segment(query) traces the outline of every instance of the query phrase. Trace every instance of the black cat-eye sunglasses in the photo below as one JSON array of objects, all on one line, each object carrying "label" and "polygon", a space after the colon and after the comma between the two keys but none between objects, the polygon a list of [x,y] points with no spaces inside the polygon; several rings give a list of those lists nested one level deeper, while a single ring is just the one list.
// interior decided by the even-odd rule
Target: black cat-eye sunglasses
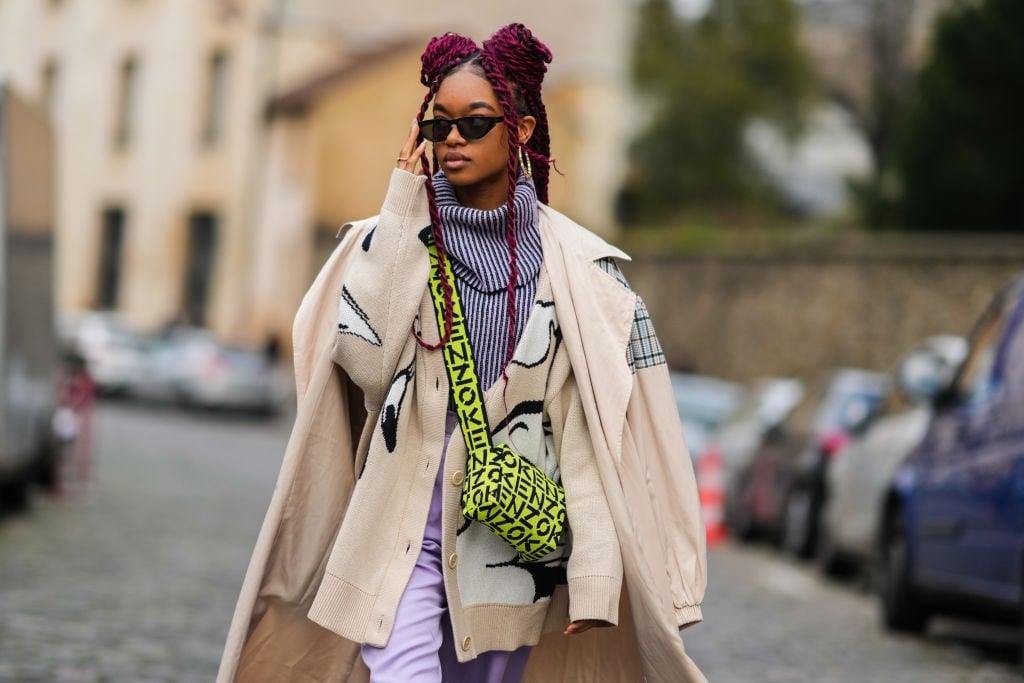
[{"label": "black cat-eye sunglasses", "polygon": [[457,127],[460,135],[467,140],[476,140],[485,136],[497,124],[503,122],[503,117],[473,116],[469,116],[453,119],[431,119],[418,122],[422,137],[434,143],[443,142],[447,139],[453,125]]}]

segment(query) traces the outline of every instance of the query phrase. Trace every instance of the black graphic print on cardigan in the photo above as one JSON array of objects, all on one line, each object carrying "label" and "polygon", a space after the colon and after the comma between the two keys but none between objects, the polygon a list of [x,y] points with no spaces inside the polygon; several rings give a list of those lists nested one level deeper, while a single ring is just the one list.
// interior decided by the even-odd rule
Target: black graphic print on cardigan
[{"label": "black graphic print on cardigan", "polygon": [[373,238],[376,232],[376,226],[368,232],[361,243],[361,247],[364,252],[368,252],[371,246]]},{"label": "black graphic print on cardigan", "polygon": [[492,438],[507,428],[508,437],[513,437],[516,429],[524,429],[529,430],[527,419],[529,417],[541,418],[543,414],[543,402],[538,400],[522,401],[514,406],[508,413],[505,418],[491,429]]},{"label": "black graphic print on cardigan", "polygon": [[343,287],[339,303],[338,326],[339,333],[357,336],[377,347],[381,347],[381,339],[370,323],[367,315],[355,300],[347,287]]},{"label": "black graphic print on cardigan", "polygon": [[397,438],[398,424],[401,414],[402,404],[414,374],[414,361],[395,375],[386,394],[381,412],[380,424],[386,447],[389,453],[393,453],[397,445]]},{"label": "black graphic print on cardigan", "polygon": [[538,366],[545,362],[550,354],[557,352],[558,347],[561,342],[562,334],[555,317],[554,302],[537,300],[531,315],[538,318],[537,325],[546,327],[548,334],[546,338],[539,335],[521,341],[513,357],[512,362],[518,365],[529,368]]},{"label": "black graphic print on cardigan", "polygon": [[558,585],[567,583],[567,572],[565,563],[560,559],[549,561],[524,562],[516,554],[510,561],[485,565],[490,569],[506,567],[514,567],[524,570],[529,573],[534,585],[534,602],[551,597]]}]

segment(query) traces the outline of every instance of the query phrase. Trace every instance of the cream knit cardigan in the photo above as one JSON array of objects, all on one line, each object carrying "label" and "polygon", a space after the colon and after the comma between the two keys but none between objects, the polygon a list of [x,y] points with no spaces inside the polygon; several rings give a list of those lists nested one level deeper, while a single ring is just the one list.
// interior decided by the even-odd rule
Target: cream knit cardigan
[{"label": "cream knit cardigan", "polygon": [[[377,225],[360,241],[360,253],[343,280],[333,359],[361,390],[368,415],[367,439],[357,452],[361,474],[328,561],[318,596],[308,616],[320,625],[351,640],[382,647],[388,641],[399,602],[418,557],[442,450],[449,385],[442,354],[425,350],[413,338],[414,325],[429,343],[439,339],[431,296],[424,284],[426,257],[425,235],[429,220],[422,176],[395,170]],[[546,274],[542,271],[535,304],[508,370],[509,381],[500,378],[484,393],[485,406],[495,443],[505,443],[557,480],[562,475],[571,542],[537,563],[519,563],[513,549],[480,523],[466,523],[459,508],[466,457],[464,440],[453,436],[445,461],[442,520],[443,574],[457,657],[464,662],[488,650],[513,650],[539,641],[566,556],[570,619],[595,619],[617,624],[622,565],[614,525],[608,508],[568,355],[561,350],[561,336]],[[546,630],[564,629],[564,608],[554,610]]]}]

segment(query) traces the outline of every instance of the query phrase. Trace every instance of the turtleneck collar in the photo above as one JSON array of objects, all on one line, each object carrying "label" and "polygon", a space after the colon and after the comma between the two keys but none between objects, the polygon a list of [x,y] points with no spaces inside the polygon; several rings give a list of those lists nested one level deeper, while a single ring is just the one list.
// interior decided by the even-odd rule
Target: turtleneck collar
[{"label": "turtleneck collar", "polygon": [[[441,219],[445,250],[450,257],[456,278],[482,292],[497,292],[506,290],[510,272],[509,251],[506,237],[508,206],[503,205],[493,210],[482,210],[465,207],[458,202],[454,187],[440,171],[432,179],[436,192],[437,206]],[[514,203],[518,274],[516,287],[521,287],[536,281],[543,258],[539,227],[536,191],[532,180],[521,174],[517,182]]]}]

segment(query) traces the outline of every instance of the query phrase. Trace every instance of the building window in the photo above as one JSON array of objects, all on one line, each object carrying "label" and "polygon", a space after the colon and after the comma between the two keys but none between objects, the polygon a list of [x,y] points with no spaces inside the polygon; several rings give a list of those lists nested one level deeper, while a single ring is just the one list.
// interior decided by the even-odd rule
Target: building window
[{"label": "building window", "polygon": [[126,214],[122,207],[112,207],[105,210],[102,215],[102,237],[99,272],[99,283],[96,307],[100,309],[116,309],[119,289]]},{"label": "building window", "polygon": [[116,114],[116,124],[114,138],[116,148],[125,148],[131,143],[133,135],[133,127],[135,116],[135,102],[137,97],[138,83],[138,65],[135,57],[129,57],[122,62],[120,76],[120,84]]},{"label": "building window", "polygon": [[203,146],[212,146],[218,142],[222,136],[227,102],[228,76],[229,61],[227,55],[222,52],[217,52],[210,59],[208,65],[206,108],[203,120],[202,139]]},{"label": "building window", "polygon": [[49,60],[44,67],[42,75],[42,102],[44,109],[52,122],[57,120],[57,113],[59,105],[59,83],[60,73],[59,68],[55,60]]},{"label": "building window", "polygon": [[188,324],[205,326],[208,301],[215,260],[218,224],[217,215],[207,212],[196,212],[189,217],[189,240],[184,287],[184,313]]}]

